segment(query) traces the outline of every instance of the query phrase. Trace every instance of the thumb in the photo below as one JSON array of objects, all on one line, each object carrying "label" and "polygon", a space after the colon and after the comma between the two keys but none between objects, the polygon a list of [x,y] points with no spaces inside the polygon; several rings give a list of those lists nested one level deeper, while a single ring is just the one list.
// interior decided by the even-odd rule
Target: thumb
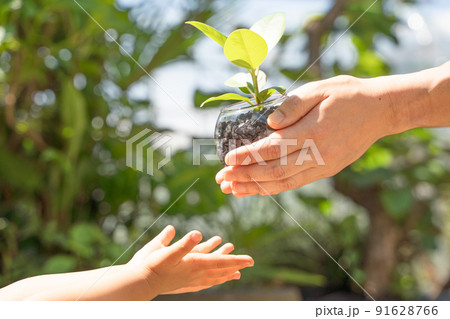
[{"label": "thumb", "polygon": [[201,242],[202,238],[202,234],[198,231],[192,231],[186,235],[181,239],[169,247],[168,248],[168,252],[167,259],[173,262],[177,262],[180,260],[186,255],[193,250],[194,247]]},{"label": "thumb", "polygon": [[139,258],[139,256],[147,256],[154,252],[155,251],[164,247],[168,246],[175,236],[175,230],[173,226],[169,225],[170,226],[165,227],[163,231],[162,231],[153,239],[144,246],[137,252],[133,258]]},{"label": "thumb", "polygon": [[144,249],[147,245],[155,247],[160,248],[167,246],[168,246],[175,236],[175,230],[173,226],[172,225],[168,225],[151,241],[145,246],[144,245]]},{"label": "thumb", "polygon": [[268,125],[275,130],[279,130],[287,127],[297,122],[325,98],[322,90],[319,90],[319,82],[310,82],[298,88],[290,93],[288,98],[268,117]]}]

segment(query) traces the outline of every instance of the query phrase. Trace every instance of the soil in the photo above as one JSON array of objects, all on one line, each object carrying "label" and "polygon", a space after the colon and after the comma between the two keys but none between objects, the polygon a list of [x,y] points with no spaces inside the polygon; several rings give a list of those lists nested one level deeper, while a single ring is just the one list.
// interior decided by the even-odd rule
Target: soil
[{"label": "soil", "polygon": [[216,129],[215,135],[216,141],[216,147],[218,156],[221,162],[226,165],[224,160],[225,156],[228,152],[241,146],[250,144],[268,136],[273,131],[267,124],[267,117],[274,112],[277,106],[272,106],[257,112],[253,110],[238,115],[235,119],[218,123]]}]

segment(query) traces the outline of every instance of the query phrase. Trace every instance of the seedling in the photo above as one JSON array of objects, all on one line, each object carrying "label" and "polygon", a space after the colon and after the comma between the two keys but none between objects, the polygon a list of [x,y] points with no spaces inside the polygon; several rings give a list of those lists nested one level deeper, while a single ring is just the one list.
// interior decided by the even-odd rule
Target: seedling
[{"label": "seedling", "polygon": [[[272,87],[264,89],[267,80],[267,76],[260,68],[260,66],[266,58],[269,52],[274,48],[281,38],[285,29],[285,15],[282,13],[276,13],[265,17],[257,22],[249,29],[238,29],[234,31],[227,37],[216,29],[206,24],[195,21],[185,22],[195,27],[224,48],[224,53],[228,60],[234,64],[249,71],[247,73],[239,72],[224,82],[229,87],[237,88],[243,93],[250,96],[233,93],[228,93],[218,96],[209,98],[202,103],[201,107],[210,102],[217,101],[244,101],[253,106],[263,103],[276,92],[284,94],[286,90],[283,86]],[[258,111],[262,110],[262,106],[255,109]]]}]

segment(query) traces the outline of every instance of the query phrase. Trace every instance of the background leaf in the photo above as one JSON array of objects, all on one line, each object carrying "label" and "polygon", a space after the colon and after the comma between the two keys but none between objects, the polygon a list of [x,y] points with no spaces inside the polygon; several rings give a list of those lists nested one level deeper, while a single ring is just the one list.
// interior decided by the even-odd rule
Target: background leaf
[{"label": "background leaf", "polygon": [[383,206],[390,215],[397,220],[401,220],[405,218],[411,209],[413,202],[413,197],[410,190],[406,188],[402,189],[396,190],[383,190],[380,195],[381,202]]},{"label": "background leaf", "polygon": [[56,255],[47,260],[44,265],[42,270],[44,275],[45,274],[52,274],[70,272],[75,270],[76,266],[76,259],[74,256],[64,255]]}]

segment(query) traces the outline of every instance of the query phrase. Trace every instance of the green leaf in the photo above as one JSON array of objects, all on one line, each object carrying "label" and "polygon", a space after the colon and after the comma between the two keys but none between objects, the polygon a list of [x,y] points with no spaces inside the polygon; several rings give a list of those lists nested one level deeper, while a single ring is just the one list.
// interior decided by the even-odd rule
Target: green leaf
[{"label": "green leaf", "polygon": [[246,82],[247,86],[243,87],[239,87],[240,91],[241,91],[246,94],[251,94],[253,95],[255,91],[253,84],[250,82]]},{"label": "green leaf", "polygon": [[[247,84],[252,82],[252,78],[250,74],[241,72],[234,75],[226,81],[225,82],[224,84],[231,87],[242,88],[246,88],[248,92]],[[266,74],[262,71],[259,71],[258,78],[257,76],[258,85],[261,89],[266,84],[267,78]]]},{"label": "green leaf", "polygon": [[285,94],[286,90],[286,88],[282,86],[278,86],[276,87],[272,87],[264,90],[260,92],[260,99],[261,101],[265,101],[266,100],[276,92],[280,93],[281,94]]},{"label": "green leaf", "polygon": [[200,22],[194,21],[189,21],[185,24],[189,24],[195,27],[202,32],[207,36],[216,42],[223,47],[224,46],[227,39],[227,37],[220,32],[214,28],[206,24]]},{"label": "green leaf", "polygon": [[[200,106],[203,102],[212,97],[218,96],[219,95],[223,93],[221,92],[205,92],[200,90],[196,90],[194,96],[194,105],[196,106]],[[215,102],[211,102],[210,104],[207,105],[210,107],[219,106],[221,102],[219,101]]]},{"label": "green leaf", "polygon": [[[244,93],[247,94],[251,94],[251,93],[248,87],[239,87],[239,90]],[[250,87],[252,90],[253,93],[253,86]]]},{"label": "green leaf", "polygon": [[232,93],[227,93],[222,95],[210,98],[205,101],[201,104],[201,107],[210,102],[217,101],[243,101],[247,102],[251,104],[250,99],[250,98],[242,96],[238,94]]},{"label": "green leaf", "polygon": [[227,39],[224,46],[224,52],[227,58],[235,65],[248,69],[255,69],[259,67],[266,57],[268,52],[268,48],[264,39],[256,33],[247,29],[238,29],[231,33]]},{"label": "green leaf", "polygon": [[254,24],[250,29],[251,31],[255,32],[261,36],[266,42],[268,47],[268,51],[275,47],[281,38],[285,30],[286,18],[284,13],[276,13],[265,17]]}]

